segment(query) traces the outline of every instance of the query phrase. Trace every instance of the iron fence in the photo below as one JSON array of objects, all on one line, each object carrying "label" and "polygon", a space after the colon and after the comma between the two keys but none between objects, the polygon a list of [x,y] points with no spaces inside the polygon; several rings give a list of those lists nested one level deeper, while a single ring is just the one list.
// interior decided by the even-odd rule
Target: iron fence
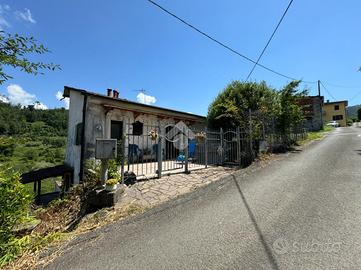
[{"label": "iron fence", "polygon": [[260,151],[271,151],[279,145],[297,141],[306,137],[306,130],[302,129],[292,130],[285,136],[275,132],[271,129],[265,130],[264,125],[261,125],[261,129],[257,136],[253,136],[252,128],[241,128],[212,130],[206,128],[202,130],[190,128],[185,126],[169,125],[163,128],[159,124],[149,125],[142,124],[140,128],[133,123],[125,123],[125,137],[123,145],[122,177],[132,175],[138,179],[144,179],[158,177],[172,173],[187,173],[193,170],[206,168],[209,166],[219,166],[219,165],[244,167],[249,165],[257,156]]}]

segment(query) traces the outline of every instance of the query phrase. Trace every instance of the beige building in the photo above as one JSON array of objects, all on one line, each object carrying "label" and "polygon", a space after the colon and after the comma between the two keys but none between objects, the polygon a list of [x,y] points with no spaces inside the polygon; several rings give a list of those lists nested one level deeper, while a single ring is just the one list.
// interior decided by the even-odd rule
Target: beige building
[{"label": "beige building", "polygon": [[346,108],[348,105],[348,101],[344,100],[345,101],[340,101],[330,102],[328,101],[324,103],[323,108],[323,112],[324,116],[323,119],[325,123],[327,123],[331,121],[335,121],[338,122],[341,127],[346,127],[347,125],[347,121],[346,116],[347,118],[346,112]]}]

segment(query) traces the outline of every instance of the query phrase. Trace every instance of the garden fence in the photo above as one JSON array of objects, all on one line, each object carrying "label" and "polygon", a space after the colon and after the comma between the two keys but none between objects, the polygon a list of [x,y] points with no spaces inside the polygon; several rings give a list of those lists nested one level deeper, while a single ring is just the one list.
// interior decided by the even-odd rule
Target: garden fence
[{"label": "garden fence", "polygon": [[193,170],[198,169],[203,169],[209,166],[232,166],[245,167],[252,163],[260,151],[272,151],[283,145],[289,145],[299,140],[305,139],[307,134],[305,129],[294,129],[287,132],[286,135],[277,133],[274,128],[271,128],[263,123],[264,119],[260,119],[257,132],[253,129],[251,124],[246,128],[239,127],[225,130],[221,129],[207,129],[199,130],[176,124],[163,128],[159,125],[142,125],[142,130],[135,130],[134,123],[125,123],[125,138],[122,147],[122,154],[123,158],[121,169],[122,179],[127,179],[127,177],[136,177],[138,180],[159,177],[173,173],[188,173]]}]

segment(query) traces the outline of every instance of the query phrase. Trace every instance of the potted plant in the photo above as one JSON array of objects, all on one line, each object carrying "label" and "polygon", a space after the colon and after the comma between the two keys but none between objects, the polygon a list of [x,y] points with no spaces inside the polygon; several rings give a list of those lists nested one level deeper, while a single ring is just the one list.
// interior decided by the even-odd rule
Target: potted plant
[{"label": "potted plant", "polygon": [[157,133],[156,129],[153,129],[149,131],[149,134],[148,134],[152,141],[156,141],[157,137],[158,137],[158,133]]},{"label": "potted plant", "polygon": [[206,133],[204,132],[198,132],[195,134],[195,138],[196,138],[198,142],[204,142],[206,138]]},{"label": "potted plant", "polygon": [[118,180],[116,179],[110,179],[106,181],[105,186],[105,190],[108,191],[113,191],[117,189]]}]

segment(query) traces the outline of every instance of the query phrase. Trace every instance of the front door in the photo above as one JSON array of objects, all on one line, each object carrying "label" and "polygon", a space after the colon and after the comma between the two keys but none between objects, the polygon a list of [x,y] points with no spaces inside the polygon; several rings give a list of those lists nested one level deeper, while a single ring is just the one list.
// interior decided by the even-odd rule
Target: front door
[{"label": "front door", "polygon": [[112,119],[111,124],[111,138],[114,139],[121,140],[123,136],[123,122],[121,121],[113,121]]}]

